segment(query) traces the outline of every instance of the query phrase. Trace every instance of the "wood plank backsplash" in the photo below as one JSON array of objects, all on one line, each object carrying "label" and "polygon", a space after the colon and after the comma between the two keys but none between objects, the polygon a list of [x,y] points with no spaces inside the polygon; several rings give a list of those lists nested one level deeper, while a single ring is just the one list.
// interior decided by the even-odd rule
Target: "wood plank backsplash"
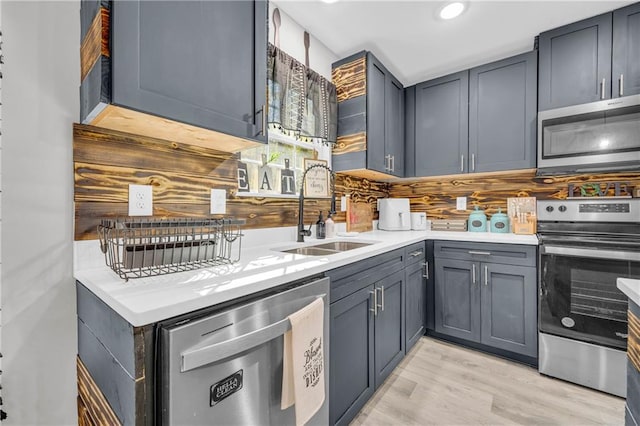
[{"label": "wood plank backsplash", "polygon": [[[640,173],[618,173],[591,175],[579,175],[544,177],[535,177],[535,169],[517,171],[460,175],[445,177],[422,178],[390,184],[389,193],[390,197],[405,197],[410,199],[411,210],[415,212],[426,212],[429,219],[466,219],[476,204],[490,214],[496,213],[500,207],[506,213],[506,198],[511,197],[535,197],[539,199],[563,199],[567,197],[569,183],[574,183],[578,186],[584,183],[598,182],[602,183],[620,181],[629,182],[629,188],[640,185]],[[467,196],[467,211],[456,211],[456,199],[460,196]]]},{"label": "wood plank backsplash", "polygon": [[[192,145],[124,133],[80,124],[74,124],[75,240],[97,239],[96,227],[101,218],[126,216],[128,211],[128,184],[152,185],[154,198],[154,217],[209,217],[209,200],[211,187],[228,190],[227,215],[247,219],[246,229],[297,225],[298,199],[251,197],[237,197],[237,155]],[[375,182],[360,178],[338,175],[336,185],[339,207],[340,195],[348,193],[356,200],[374,205],[377,198],[388,196],[388,184]],[[320,209],[327,211],[330,207],[329,200],[310,200],[305,201],[305,223],[315,222]],[[345,213],[339,212],[335,219],[340,222],[345,220]]]}]

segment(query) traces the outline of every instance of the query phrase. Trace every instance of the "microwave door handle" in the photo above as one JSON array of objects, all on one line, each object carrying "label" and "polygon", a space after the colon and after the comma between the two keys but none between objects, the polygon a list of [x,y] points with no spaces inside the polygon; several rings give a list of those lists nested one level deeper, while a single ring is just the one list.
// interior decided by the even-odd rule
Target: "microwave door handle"
[{"label": "microwave door handle", "polygon": [[[181,372],[186,372],[217,361],[240,353],[274,339],[282,335],[292,328],[288,317],[267,326],[233,338],[199,348],[182,352],[181,357]],[[324,298],[325,295],[319,296]]]},{"label": "microwave door handle", "polygon": [[631,261],[640,261],[640,252],[609,250],[597,250],[571,247],[553,246],[543,245],[542,250],[543,254],[553,254],[588,258],[603,259]]}]

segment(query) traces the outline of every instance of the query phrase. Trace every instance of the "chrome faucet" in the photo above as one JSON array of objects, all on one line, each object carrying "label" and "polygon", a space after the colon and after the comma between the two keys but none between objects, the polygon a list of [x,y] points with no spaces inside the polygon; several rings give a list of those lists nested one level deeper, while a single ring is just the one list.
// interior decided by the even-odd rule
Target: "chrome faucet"
[{"label": "chrome faucet", "polygon": [[336,213],[335,183],[335,174],[331,168],[323,164],[315,164],[308,167],[303,173],[301,181],[301,186],[299,194],[298,230],[297,235],[297,242],[304,242],[304,236],[311,236],[310,224],[309,230],[305,229],[304,220],[304,186],[307,173],[311,170],[317,168],[323,168],[330,172],[331,194],[331,210],[328,212],[333,215]]}]

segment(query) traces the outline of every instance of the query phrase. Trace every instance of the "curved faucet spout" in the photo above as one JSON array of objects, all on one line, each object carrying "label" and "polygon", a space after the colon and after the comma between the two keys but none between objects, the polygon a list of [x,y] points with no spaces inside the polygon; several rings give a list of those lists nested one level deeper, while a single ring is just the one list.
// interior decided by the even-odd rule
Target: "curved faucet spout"
[{"label": "curved faucet spout", "polygon": [[331,210],[328,212],[332,215],[336,213],[335,183],[335,174],[333,170],[324,164],[315,164],[310,166],[303,172],[299,194],[299,201],[297,242],[304,242],[304,236],[311,236],[311,231],[305,229],[304,220],[304,187],[307,174],[311,169],[322,168],[330,172],[331,194]]}]

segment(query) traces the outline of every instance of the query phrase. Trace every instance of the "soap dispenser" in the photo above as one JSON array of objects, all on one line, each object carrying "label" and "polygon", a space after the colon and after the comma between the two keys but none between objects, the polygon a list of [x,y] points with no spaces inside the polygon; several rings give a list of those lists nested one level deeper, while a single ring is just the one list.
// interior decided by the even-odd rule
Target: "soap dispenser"
[{"label": "soap dispenser", "polygon": [[335,237],[335,222],[333,221],[331,212],[328,212],[328,217],[325,222],[325,232],[326,238],[331,238]]},{"label": "soap dispenser", "polygon": [[469,215],[468,226],[468,230],[471,232],[486,232],[487,228],[487,219],[486,215],[483,210],[480,210],[478,206],[475,206],[475,210]]},{"label": "soap dispenser", "polygon": [[319,239],[325,239],[326,235],[326,231],[325,222],[323,218],[322,211],[320,211],[319,218],[317,222],[316,223],[316,238]]}]

